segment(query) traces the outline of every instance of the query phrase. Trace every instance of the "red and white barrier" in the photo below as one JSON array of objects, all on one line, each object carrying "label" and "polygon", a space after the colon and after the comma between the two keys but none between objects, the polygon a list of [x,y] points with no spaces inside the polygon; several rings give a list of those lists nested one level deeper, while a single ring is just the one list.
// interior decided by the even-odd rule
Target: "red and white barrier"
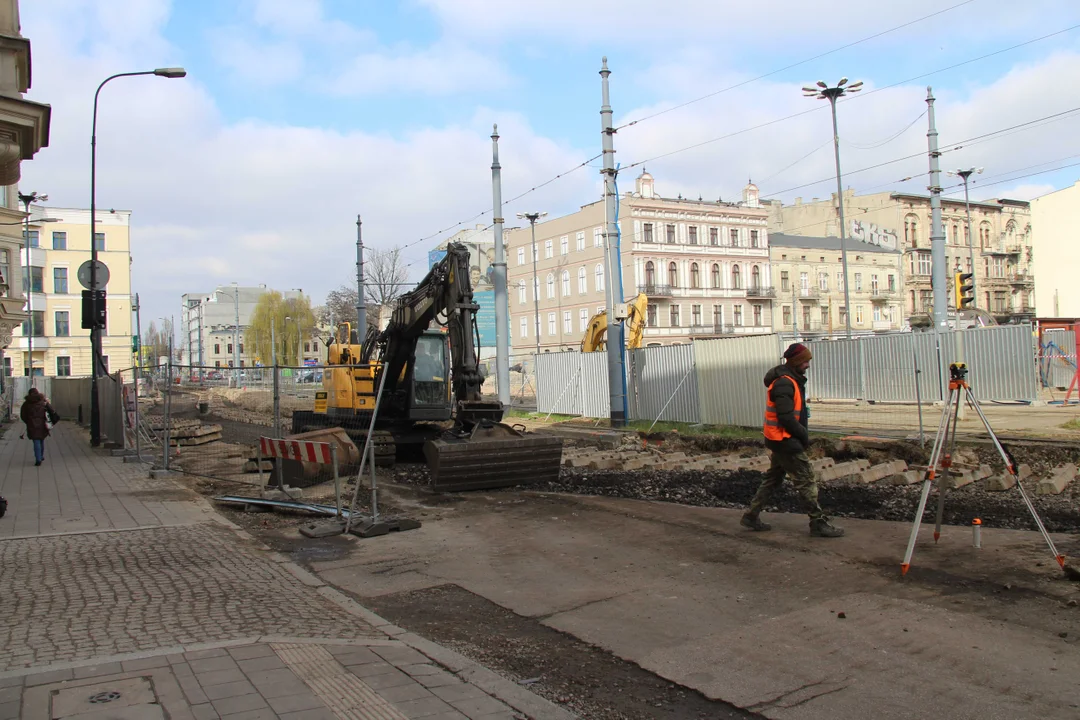
[{"label": "red and white barrier", "polygon": [[260,452],[263,457],[270,457],[325,464],[332,464],[334,460],[333,446],[329,443],[259,437]]}]

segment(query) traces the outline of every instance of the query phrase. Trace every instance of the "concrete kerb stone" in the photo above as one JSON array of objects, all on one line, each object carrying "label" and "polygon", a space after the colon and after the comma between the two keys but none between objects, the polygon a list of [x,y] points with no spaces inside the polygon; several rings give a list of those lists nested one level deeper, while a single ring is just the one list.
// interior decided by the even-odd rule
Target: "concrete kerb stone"
[{"label": "concrete kerb stone", "polygon": [[895,460],[889,462],[876,465],[870,467],[857,476],[863,482],[869,484],[900,473],[907,471],[908,467],[906,461],[902,460]]},{"label": "concrete kerb stone", "polygon": [[910,485],[920,483],[925,477],[925,472],[917,470],[909,470],[892,475],[887,479],[890,484],[897,485]]},{"label": "concrete kerb stone", "polygon": [[1036,495],[1055,495],[1059,494],[1075,479],[1077,472],[1076,466],[1072,464],[1066,464],[1056,468],[1051,476],[1040,481],[1036,487]]}]

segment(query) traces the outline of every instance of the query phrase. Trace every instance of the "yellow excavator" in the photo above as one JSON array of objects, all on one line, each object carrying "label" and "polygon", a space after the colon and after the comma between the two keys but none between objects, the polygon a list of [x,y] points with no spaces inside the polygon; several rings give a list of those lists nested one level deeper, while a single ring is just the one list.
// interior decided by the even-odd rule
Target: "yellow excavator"
[{"label": "yellow excavator", "polygon": [[[647,294],[641,293],[628,303],[628,315],[626,320],[627,338],[627,349],[640,349],[643,339],[648,301]],[[581,344],[581,352],[593,352],[605,350],[606,345],[607,316],[604,310],[591,317]]]},{"label": "yellow excavator", "polygon": [[559,437],[526,433],[523,427],[504,424],[502,404],[482,397],[483,377],[477,355],[479,336],[470,277],[469,250],[462,244],[450,243],[446,255],[413,290],[396,300],[389,324],[381,333],[371,328],[362,343],[349,324],[340,326],[328,343],[322,393],[317,393],[313,410],[293,413],[293,434],[340,426],[362,447],[373,419],[372,438],[376,464],[383,466],[418,455],[421,449],[429,467],[433,489],[450,491],[493,488],[556,480],[560,472],[562,441]]}]

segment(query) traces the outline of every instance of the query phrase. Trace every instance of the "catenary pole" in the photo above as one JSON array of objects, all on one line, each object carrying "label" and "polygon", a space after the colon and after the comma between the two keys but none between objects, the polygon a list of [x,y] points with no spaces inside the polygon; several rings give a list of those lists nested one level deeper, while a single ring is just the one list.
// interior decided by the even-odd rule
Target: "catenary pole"
[{"label": "catenary pole", "polygon": [[504,228],[504,219],[502,215],[501,176],[501,166],[499,162],[497,125],[494,125],[491,137],[493,157],[491,168],[492,174],[495,257],[493,269],[496,333],[496,375],[498,398],[500,404],[504,409],[510,406],[509,365],[509,330],[507,284],[507,271],[503,232]]},{"label": "catenary pole", "polygon": [[616,280],[616,273],[621,274],[621,262],[618,249],[616,220],[618,197],[615,189],[614,134],[610,101],[609,82],[610,71],[604,56],[600,73],[602,80],[601,132],[602,136],[603,159],[601,173],[604,178],[604,188],[606,219],[604,241],[607,314],[608,323],[606,347],[608,366],[610,409],[610,422],[612,427],[624,427],[626,422],[624,382],[625,373],[623,352],[624,348],[624,324],[616,315],[616,304],[623,300],[615,295],[619,284]]}]

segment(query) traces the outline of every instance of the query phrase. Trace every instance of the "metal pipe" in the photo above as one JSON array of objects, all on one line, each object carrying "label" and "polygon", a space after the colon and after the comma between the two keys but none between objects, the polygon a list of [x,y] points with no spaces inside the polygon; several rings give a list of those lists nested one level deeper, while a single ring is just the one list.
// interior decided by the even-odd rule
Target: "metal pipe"
[{"label": "metal pipe", "polygon": [[836,100],[843,92],[828,95],[831,107],[833,128],[834,150],[837,184],[837,194],[841,248],[842,268],[844,278],[845,318],[845,327],[847,339],[851,339],[851,318],[853,310],[850,302],[849,281],[843,192],[841,172],[837,117],[836,108]]},{"label": "metal pipe", "polygon": [[494,125],[492,134],[493,150],[492,172],[495,256],[492,275],[494,287],[496,334],[496,376],[498,399],[504,409],[509,407],[511,399],[509,380],[509,333],[507,271],[503,233],[504,221],[502,214],[501,179],[501,167],[498,156],[498,140],[497,125]]},{"label": "metal pipe", "polygon": [[141,445],[139,415],[139,388],[140,368],[141,346],[141,306],[138,292],[135,296],[136,334],[138,351],[136,353],[134,365],[134,419],[135,427],[134,427],[136,447],[136,456],[141,462]]}]

